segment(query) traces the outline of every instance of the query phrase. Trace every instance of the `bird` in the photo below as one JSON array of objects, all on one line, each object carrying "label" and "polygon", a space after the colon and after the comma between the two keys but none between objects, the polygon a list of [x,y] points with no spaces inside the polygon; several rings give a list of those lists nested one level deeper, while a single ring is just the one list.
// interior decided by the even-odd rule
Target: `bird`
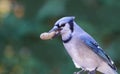
[{"label": "bird", "polygon": [[56,33],[53,38],[54,38],[60,35],[61,37],[61,39],[65,48],[72,60],[76,68],[81,69],[80,71],[76,72],[73,73],[75,74],[80,74],[86,71],[89,74],[96,74],[97,71],[103,74],[118,74],[117,71],[117,69],[114,63],[111,59],[106,53],[100,46],[93,37],[84,30],[77,24],[76,24],[75,20],[75,16],[66,16],[61,18],[57,21],[56,21],[53,27],[49,32],[49,33],[55,31]]}]

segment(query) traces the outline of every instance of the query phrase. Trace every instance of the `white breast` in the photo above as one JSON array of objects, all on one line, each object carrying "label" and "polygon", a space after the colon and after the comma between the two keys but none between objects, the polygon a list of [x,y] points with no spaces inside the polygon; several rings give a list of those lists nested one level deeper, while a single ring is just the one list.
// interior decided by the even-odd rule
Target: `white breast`
[{"label": "white breast", "polygon": [[65,43],[64,46],[66,49],[68,53],[71,57],[77,69],[78,68],[82,68],[82,69],[91,71],[94,70],[98,65],[99,67],[100,62],[102,61],[99,56],[98,56],[89,48],[85,45],[78,39],[79,40],[73,40],[76,38],[72,38],[72,39],[69,43]]}]

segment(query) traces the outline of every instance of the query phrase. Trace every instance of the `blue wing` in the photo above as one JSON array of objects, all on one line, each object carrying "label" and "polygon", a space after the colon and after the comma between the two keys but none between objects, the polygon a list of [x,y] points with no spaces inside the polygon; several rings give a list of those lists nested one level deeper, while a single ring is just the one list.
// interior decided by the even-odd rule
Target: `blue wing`
[{"label": "blue wing", "polygon": [[86,36],[81,36],[82,41],[90,48],[93,50],[91,51],[93,51],[106,62],[107,62],[110,67],[115,70],[116,70],[116,68],[113,62],[110,58],[103,50],[98,44],[92,37],[88,35],[89,36],[84,35]]}]

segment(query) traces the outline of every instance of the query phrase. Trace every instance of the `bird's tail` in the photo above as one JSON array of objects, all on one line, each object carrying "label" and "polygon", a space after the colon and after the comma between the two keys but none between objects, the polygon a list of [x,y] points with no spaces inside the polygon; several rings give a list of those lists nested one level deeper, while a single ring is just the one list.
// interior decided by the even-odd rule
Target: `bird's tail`
[{"label": "bird's tail", "polygon": [[107,70],[99,70],[98,68],[98,71],[104,74],[118,74],[117,71],[113,70],[114,69],[110,70],[106,69]]},{"label": "bird's tail", "polygon": [[105,63],[103,64],[99,67],[97,68],[97,72],[98,71],[104,74],[118,74],[116,70],[112,69],[108,64]]}]

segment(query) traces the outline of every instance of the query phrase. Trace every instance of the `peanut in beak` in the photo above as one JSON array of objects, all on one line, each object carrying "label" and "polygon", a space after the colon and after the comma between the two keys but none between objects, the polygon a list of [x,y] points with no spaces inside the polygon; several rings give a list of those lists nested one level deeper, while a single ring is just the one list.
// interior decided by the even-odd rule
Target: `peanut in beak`
[{"label": "peanut in beak", "polygon": [[48,33],[50,32],[45,32],[40,35],[40,37],[42,40],[46,40],[51,39],[55,36],[56,32],[54,31],[52,32]]}]

